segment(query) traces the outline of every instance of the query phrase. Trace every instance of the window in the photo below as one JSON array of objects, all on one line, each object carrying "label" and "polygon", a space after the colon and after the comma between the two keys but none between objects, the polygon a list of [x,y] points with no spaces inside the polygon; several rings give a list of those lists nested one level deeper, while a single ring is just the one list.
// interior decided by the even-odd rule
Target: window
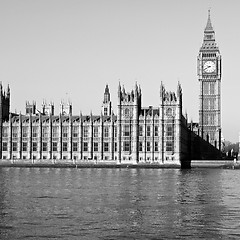
[{"label": "window", "polygon": [[158,142],[154,142],[154,151],[157,152],[159,151],[158,144]]},{"label": "window", "polygon": [[83,137],[88,137],[88,126],[84,126],[83,129]]},{"label": "window", "polygon": [[139,126],[139,136],[143,136],[143,126]]},{"label": "window", "polygon": [[8,137],[8,127],[3,127],[3,131],[2,129],[3,133],[2,131],[2,137]]},{"label": "window", "polygon": [[110,127],[106,126],[104,128],[104,137],[107,138],[109,137],[109,128]]},{"label": "window", "polygon": [[211,125],[215,125],[215,116],[214,115],[210,115],[210,123]]},{"label": "window", "polygon": [[98,142],[94,142],[93,144],[94,150],[93,148],[94,152],[98,152]]},{"label": "window", "polygon": [[30,114],[28,115],[33,114],[35,113],[35,105],[28,105],[26,108],[26,114]]},{"label": "window", "polygon": [[154,128],[154,136],[158,136],[159,135],[158,130],[159,132],[159,128],[160,127],[156,126]]},{"label": "window", "polygon": [[204,99],[203,102],[203,106],[205,110],[209,108],[209,99]]},{"label": "window", "polygon": [[86,152],[88,151],[88,143],[87,142],[83,142],[83,151]]},{"label": "window", "polygon": [[109,150],[109,143],[108,142],[104,142],[104,152],[108,152]]},{"label": "window", "polygon": [[17,142],[12,142],[12,151],[17,151]]},{"label": "window", "polygon": [[58,143],[56,142],[52,142],[52,151],[58,151]]},{"label": "window", "polygon": [[167,131],[166,135],[169,136],[173,136],[173,126],[169,125],[167,127]]},{"label": "window", "polygon": [[22,142],[22,151],[26,152],[27,150],[27,142]]},{"label": "window", "polygon": [[42,129],[42,136],[43,138],[47,138],[48,136],[48,128],[49,130],[48,126],[43,126]]},{"label": "window", "polygon": [[73,142],[72,149],[73,147],[73,152],[77,152],[78,150],[78,142]]},{"label": "window", "polygon": [[58,132],[59,134],[59,127],[57,126],[53,126],[52,129],[52,137],[54,138],[58,138],[59,137]]},{"label": "window", "polygon": [[118,127],[114,126],[114,136],[116,139],[117,135],[117,128]]},{"label": "window", "polygon": [[79,134],[79,127],[77,126],[73,126],[72,130],[73,134],[73,137],[77,138]]},{"label": "window", "polygon": [[150,142],[148,142],[146,143],[147,147],[146,145],[147,149],[146,150],[147,152],[151,151],[151,146]]},{"label": "window", "polygon": [[143,143],[141,142],[139,142],[139,152],[142,152],[143,150]]},{"label": "window", "polygon": [[170,117],[173,115],[173,109],[171,108],[167,108],[166,111],[166,115]]},{"label": "window", "polygon": [[114,151],[117,152],[117,142],[114,142]]},{"label": "window", "polygon": [[8,149],[7,150],[8,146],[8,143],[6,142],[2,142],[2,151],[7,151]]},{"label": "window", "polygon": [[151,127],[149,126],[147,126],[146,130],[146,134],[147,136],[151,136]]},{"label": "window", "polygon": [[24,126],[22,128],[22,137],[24,138],[28,137],[28,127]]},{"label": "window", "polygon": [[17,138],[18,136],[18,127],[17,126],[13,126],[12,129],[12,136],[13,138]]},{"label": "window", "polygon": [[108,114],[108,110],[105,106],[104,108],[104,116],[107,116]]},{"label": "window", "polygon": [[203,123],[204,125],[208,125],[208,114],[204,114],[203,118],[204,116]]},{"label": "window", "polygon": [[38,137],[38,127],[37,126],[33,126],[32,129],[32,137],[34,138]]},{"label": "window", "polygon": [[67,142],[63,142],[62,145],[62,150],[63,152],[67,152],[68,150],[68,143]]},{"label": "window", "polygon": [[129,141],[125,141],[124,143],[123,141],[123,151],[130,151],[130,142]]},{"label": "window", "polygon": [[37,151],[37,142],[32,142],[32,151],[35,152]]},{"label": "window", "polygon": [[212,35],[208,35],[206,36],[209,41],[212,37]]},{"label": "window", "polygon": [[126,108],[124,112],[125,116],[129,116],[130,114],[130,109],[128,108]]},{"label": "window", "polygon": [[203,93],[205,94],[209,94],[209,83],[208,82],[204,82],[203,85]]},{"label": "window", "polygon": [[68,130],[69,130],[68,126],[63,126],[62,129],[62,136],[63,138],[67,138],[68,136]]},{"label": "window", "polygon": [[210,99],[210,110],[214,110],[215,108],[215,99]]},{"label": "window", "polygon": [[210,141],[214,141],[215,140],[215,136],[214,132],[210,132],[209,135]]},{"label": "window", "polygon": [[214,95],[215,93],[215,87],[214,83],[210,83],[210,94]]},{"label": "window", "polygon": [[173,142],[167,141],[166,144],[166,151],[173,151]]},{"label": "window", "polygon": [[42,142],[42,151],[45,152],[47,151],[47,142]]},{"label": "window", "polygon": [[130,125],[124,125],[123,128],[123,136],[127,137],[130,136]]},{"label": "window", "polygon": [[98,128],[99,130],[98,126],[94,126],[93,129],[93,135],[94,137],[98,137],[99,135],[99,133]]}]

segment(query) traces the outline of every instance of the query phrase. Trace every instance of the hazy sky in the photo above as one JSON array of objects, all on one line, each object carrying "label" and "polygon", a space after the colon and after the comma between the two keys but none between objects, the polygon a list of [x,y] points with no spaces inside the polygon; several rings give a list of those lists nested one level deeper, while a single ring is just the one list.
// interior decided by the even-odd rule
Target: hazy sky
[{"label": "hazy sky", "polygon": [[55,114],[59,113],[59,101],[70,99],[73,105],[73,113],[78,115],[81,110],[85,114],[100,114],[105,86],[108,82],[115,113],[117,108],[117,88],[120,81],[129,92],[134,86],[136,81],[141,85],[143,106],[151,105],[157,107],[159,103],[159,88],[161,80],[169,91],[176,91],[178,80],[182,84],[183,92],[183,108],[188,114],[189,120],[198,121],[199,97],[199,84],[197,74],[197,56],[203,40],[203,33],[207,22],[208,10],[210,6],[212,23],[216,34],[216,41],[222,55],[222,130],[224,138],[234,142],[238,141],[238,134],[240,130],[240,112],[238,108],[240,100],[239,56],[240,52],[240,1],[234,0],[105,0],[0,0],[0,79],[5,87],[10,83],[11,93],[11,111],[25,113],[25,102],[36,100],[38,109],[41,109],[41,104],[44,99],[48,102],[53,101],[55,105]]}]

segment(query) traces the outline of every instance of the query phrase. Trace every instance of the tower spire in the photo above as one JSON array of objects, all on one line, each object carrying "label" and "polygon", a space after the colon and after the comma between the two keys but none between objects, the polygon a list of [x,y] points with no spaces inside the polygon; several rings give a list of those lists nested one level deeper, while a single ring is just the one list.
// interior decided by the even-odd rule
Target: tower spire
[{"label": "tower spire", "polygon": [[106,85],[104,94],[104,98],[102,107],[102,111],[104,114],[104,116],[108,116],[111,115],[112,110],[111,106],[110,93],[109,88],[107,83]]},{"label": "tower spire", "polygon": [[207,24],[205,28],[205,32],[210,32],[214,31],[212,26],[210,14],[210,8],[208,11],[208,17]]},{"label": "tower spire", "polygon": [[109,88],[107,83],[106,85],[104,95],[104,99],[103,103],[108,103],[110,100],[110,93]]},{"label": "tower spire", "polygon": [[206,26],[204,30],[204,34],[203,43],[201,48],[200,51],[211,51],[218,52],[219,50],[217,45],[215,41],[215,32],[214,30],[211,22],[210,9],[208,11],[208,18]]}]

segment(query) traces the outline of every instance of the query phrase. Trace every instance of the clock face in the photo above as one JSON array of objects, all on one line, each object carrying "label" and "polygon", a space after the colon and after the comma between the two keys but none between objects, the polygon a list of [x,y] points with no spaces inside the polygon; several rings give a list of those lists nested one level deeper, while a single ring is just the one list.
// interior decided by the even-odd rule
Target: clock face
[{"label": "clock face", "polygon": [[203,71],[206,73],[211,73],[215,71],[216,70],[216,66],[214,62],[212,61],[206,61],[203,66]]}]

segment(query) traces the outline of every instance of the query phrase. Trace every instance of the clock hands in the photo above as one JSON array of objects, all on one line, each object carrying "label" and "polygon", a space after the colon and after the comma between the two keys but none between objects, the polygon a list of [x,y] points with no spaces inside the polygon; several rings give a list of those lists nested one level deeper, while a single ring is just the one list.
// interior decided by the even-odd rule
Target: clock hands
[{"label": "clock hands", "polygon": [[203,64],[203,68],[202,68],[205,73],[211,73],[215,71],[216,67],[215,63],[213,62],[215,61],[209,61],[211,60],[204,62]]},{"label": "clock hands", "polygon": [[204,70],[205,70],[211,67],[211,65],[209,65],[205,67]]}]

